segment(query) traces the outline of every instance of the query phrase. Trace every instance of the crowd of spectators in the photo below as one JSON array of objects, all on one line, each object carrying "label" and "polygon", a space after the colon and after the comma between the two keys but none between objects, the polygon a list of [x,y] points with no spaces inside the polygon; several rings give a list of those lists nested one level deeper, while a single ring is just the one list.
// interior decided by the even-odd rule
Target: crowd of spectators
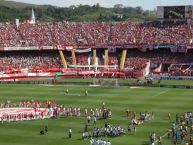
[{"label": "crowd of spectators", "polygon": [[[94,46],[98,47],[115,46],[121,46],[133,44],[145,45],[166,44],[189,44],[193,37],[193,25],[188,25],[184,23],[172,23],[164,24],[157,22],[158,23],[132,22],[81,22],[77,23],[73,22],[68,22],[62,21],[64,22],[38,23],[34,25],[26,24],[20,24],[18,27],[14,24],[0,24],[0,47],[30,47],[57,46],[65,47],[66,46],[83,47],[85,46],[90,47]],[[56,68],[62,68],[62,64],[58,53],[43,52],[41,51],[32,53],[27,51],[28,52],[6,52],[0,53],[0,59],[1,63],[0,68],[0,72],[13,73],[19,70],[27,68],[29,72],[41,72],[45,70]],[[136,50],[128,51],[125,63],[125,68],[131,69],[136,73],[142,74],[143,71],[149,61],[158,64],[192,63],[193,60],[192,53],[185,54],[173,53],[155,50],[144,53]],[[78,65],[93,65],[94,62],[92,53],[76,53],[76,60]],[[109,53],[109,65],[115,65],[119,66],[121,61],[121,52],[117,51],[116,53]],[[97,53],[97,59],[96,63],[99,65],[104,65],[104,51],[100,50],[100,53]],[[184,69],[177,67],[171,67],[170,69],[175,75],[184,74]],[[71,52],[66,52],[65,56],[68,65],[73,63]],[[193,71],[186,71],[185,75],[191,75]]]},{"label": "crowd of spectators", "polygon": [[53,32],[52,24],[46,23],[39,23],[35,25],[31,25],[21,24],[17,29],[16,27],[16,32],[17,32],[20,39],[20,41],[19,45],[24,46],[36,46],[40,47],[45,46],[53,46],[53,41],[52,30]]},{"label": "crowd of spectators", "polygon": [[182,65],[172,65],[169,67],[169,71],[172,77],[173,76],[193,76],[193,69],[192,64],[188,64],[186,65],[180,64]]},{"label": "crowd of spectators", "polygon": [[180,44],[189,43],[192,38],[193,32],[193,25],[181,24],[176,25],[175,23],[172,23],[165,25],[161,23],[153,23],[131,22],[97,22],[88,22],[90,23],[81,22],[77,23],[73,22],[66,22],[64,21],[62,22],[38,23],[34,25],[26,24],[20,24],[18,27],[14,24],[0,24],[0,34],[1,32],[0,41],[0,45],[4,47],[25,46],[39,46],[37,47],[46,46],[54,46],[58,45],[65,46],[101,46],[114,45],[119,46],[131,44],[147,44],[151,45],[158,44]]},{"label": "crowd of spectators", "polygon": [[121,54],[119,53],[110,53],[109,56],[109,65],[115,65],[119,66],[119,65],[121,58]]},{"label": "crowd of spectators", "polygon": [[140,31],[141,31],[139,38],[139,43],[144,44],[181,44],[186,43],[186,44],[190,43],[191,38],[192,40],[193,29],[192,25],[182,24],[177,25],[174,23],[164,24],[166,25],[159,23],[154,24],[150,23],[143,26]]},{"label": "crowd of spectators", "polygon": [[[164,49],[156,49],[158,50],[154,50],[145,52],[146,53],[136,50],[128,51],[126,59],[125,66],[127,68],[131,68],[135,71],[134,72],[142,72],[150,61],[151,65],[150,68],[154,68],[154,65],[159,66],[160,66],[161,63],[162,65],[167,67],[168,69],[164,70],[174,75],[180,75],[191,76],[192,74],[192,69],[191,64],[193,61],[193,56],[192,52],[186,53],[171,53],[170,50]],[[183,64],[188,64],[186,65],[181,65]]]},{"label": "crowd of spectators", "polygon": [[18,35],[17,30],[14,28],[17,27],[13,24],[2,24],[1,22],[0,27],[0,35],[1,33],[0,38],[0,46],[6,47],[9,46],[18,46],[19,42],[20,40],[21,42],[21,40]]},{"label": "crowd of spectators", "polygon": [[[77,53],[76,56],[77,65],[89,65],[94,64],[91,62],[93,62],[91,56],[90,58],[89,54],[84,54],[86,53],[82,54]],[[90,64],[89,63],[90,61]]]},{"label": "crowd of spectators", "polygon": [[[48,71],[49,69],[60,68],[62,67],[61,61],[58,53],[54,51],[49,52],[45,51],[31,51],[33,52],[27,51],[19,51],[15,52],[6,52],[0,53],[0,63],[1,61],[0,68],[0,72],[11,73],[24,71],[31,72],[37,71],[38,72]],[[25,69],[27,70],[24,70]]]},{"label": "crowd of spectators", "polygon": [[[159,49],[145,52],[142,52],[136,49],[128,49],[125,64],[125,69],[135,72],[135,74],[142,74],[148,63],[151,62],[151,68],[155,66],[159,66],[160,64],[169,66],[167,71],[173,75],[192,76],[193,71],[191,63],[193,62],[193,52],[185,53],[171,53],[170,50],[163,49]],[[0,52],[0,59],[1,62],[0,67],[0,72],[3,72],[7,74],[25,72],[54,72],[61,71],[62,66],[62,62],[57,51],[14,51],[16,52]],[[76,59],[77,65],[94,65],[93,55],[90,51],[89,53],[76,53]],[[109,53],[109,65],[117,65],[117,69],[119,68],[121,60],[121,51],[116,53]],[[97,52],[97,65],[104,65],[104,52]],[[73,61],[71,52],[65,51],[64,54],[68,65],[72,65]],[[87,70],[90,68],[80,68],[80,70]],[[101,71],[105,68],[97,68],[101,70]],[[183,63],[186,64],[188,65],[183,65]]]}]

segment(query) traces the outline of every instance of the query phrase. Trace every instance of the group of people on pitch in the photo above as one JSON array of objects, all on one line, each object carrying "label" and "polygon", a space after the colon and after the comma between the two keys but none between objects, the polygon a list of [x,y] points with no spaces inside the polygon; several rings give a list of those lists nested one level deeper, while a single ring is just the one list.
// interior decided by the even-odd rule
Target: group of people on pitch
[{"label": "group of people on pitch", "polygon": [[111,144],[110,140],[100,139],[96,139],[90,138],[90,145],[111,145]]},{"label": "group of people on pitch", "polygon": [[179,114],[176,114],[176,122],[172,123],[171,127],[169,129],[168,127],[167,133],[167,137],[172,139],[174,143],[174,145],[178,144],[180,142],[182,144],[189,145],[193,145],[193,117],[192,112],[185,112],[183,115],[179,116]]}]

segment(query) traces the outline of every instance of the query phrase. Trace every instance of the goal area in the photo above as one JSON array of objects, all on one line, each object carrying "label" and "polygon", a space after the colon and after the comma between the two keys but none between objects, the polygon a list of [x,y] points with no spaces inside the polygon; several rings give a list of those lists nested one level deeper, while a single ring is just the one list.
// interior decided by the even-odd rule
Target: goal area
[{"label": "goal area", "polygon": [[119,86],[118,79],[114,78],[112,79],[108,79],[98,78],[100,79],[95,78],[94,80],[93,78],[93,84],[92,82],[93,86],[107,86],[118,87]]}]

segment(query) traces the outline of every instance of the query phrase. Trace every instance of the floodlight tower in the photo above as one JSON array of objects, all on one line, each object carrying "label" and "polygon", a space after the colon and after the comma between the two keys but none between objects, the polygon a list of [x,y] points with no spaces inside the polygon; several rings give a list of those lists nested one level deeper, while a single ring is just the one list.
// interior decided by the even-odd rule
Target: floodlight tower
[{"label": "floodlight tower", "polygon": [[32,24],[35,24],[36,22],[36,20],[33,8],[32,7],[32,11],[31,18]]}]

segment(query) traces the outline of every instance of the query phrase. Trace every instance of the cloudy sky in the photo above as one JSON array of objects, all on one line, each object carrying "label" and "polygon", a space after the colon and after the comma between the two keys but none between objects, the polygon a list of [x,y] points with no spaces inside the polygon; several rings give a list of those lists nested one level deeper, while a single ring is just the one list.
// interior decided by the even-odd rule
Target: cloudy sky
[{"label": "cloudy sky", "polygon": [[133,6],[131,7],[142,6],[144,10],[145,9],[152,9],[156,8],[157,5],[193,5],[193,0],[13,0],[16,1],[28,3],[37,4],[49,4],[57,6],[66,7],[70,6],[71,5],[87,4],[92,5],[98,3],[102,6],[107,7],[111,7],[116,4],[122,4],[125,6]]}]

